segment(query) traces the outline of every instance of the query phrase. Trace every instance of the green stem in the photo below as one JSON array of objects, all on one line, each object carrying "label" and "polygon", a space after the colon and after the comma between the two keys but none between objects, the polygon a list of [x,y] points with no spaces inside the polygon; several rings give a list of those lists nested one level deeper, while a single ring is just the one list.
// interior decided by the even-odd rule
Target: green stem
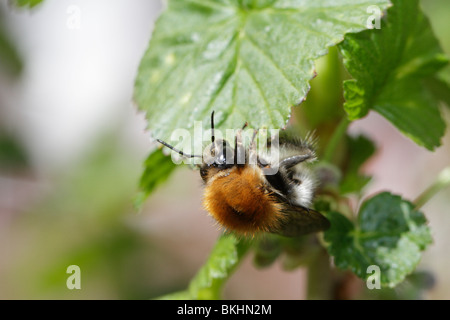
[{"label": "green stem", "polygon": [[345,115],[344,117],[338,125],[329,141],[327,146],[324,152],[323,159],[325,161],[331,163],[338,147],[347,130],[348,126],[351,123]]},{"label": "green stem", "polygon": [[418,196],[414,202],[415,205],[417,209],[421,208],[424,205],[434,196],[440,191],[445,188],[450,186],[450,167],[447,167],[439,174],[435,182],[429,187],[420,195]]},{"label": "green stem", "polygon": [[309,263],[308,268],[307,298],[309,300],[330,300],[332,297],[332,285],[333,281],[331,271],[329,256],[324,248],[321,248],[317,253],[316,257]]}]

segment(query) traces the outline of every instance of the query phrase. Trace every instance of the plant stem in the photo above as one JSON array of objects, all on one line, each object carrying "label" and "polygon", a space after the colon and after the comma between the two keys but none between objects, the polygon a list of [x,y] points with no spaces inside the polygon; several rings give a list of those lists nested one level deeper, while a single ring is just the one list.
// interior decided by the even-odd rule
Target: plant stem
[{"label": "plant stem", "polygon": [[418,196],[414,202],[416,209],[420,208],[424,205],[434,196],[440,191],[445,188],[450,186],[450,167],[448,167],[441,171],[441,172],[438,176],[435,182],[429,187],[420,195]]},{"label": "plant stem", "polygon": [[308,273],[307,296],[307,300],[330,300],[332,296],[332,285],[333,281],[331,271],[329,256],[324,248],[320,248],[322,249],[317,253],[316,257],[312,260],[308,266]]},{"label": "plant stem", "polygon": [[350,123],[350,122],[346,116],[345,115],[336,128],[328,143],[328,144],[324,152],[323,159],[325,161],[329,163],[331,163],[333,159],[333,157],[337,149],[340,142],[344,136]]}]

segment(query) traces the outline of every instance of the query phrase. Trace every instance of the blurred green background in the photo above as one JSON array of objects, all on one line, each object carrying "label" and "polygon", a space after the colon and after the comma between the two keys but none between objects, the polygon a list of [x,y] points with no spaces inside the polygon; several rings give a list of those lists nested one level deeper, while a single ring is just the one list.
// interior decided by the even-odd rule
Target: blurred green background
[{"label": "blurred green background", "polygon": [[[220,231],[201,206],[202,188],[198,173],[185,168],[179,170],[149,198],[140,212],[132,208],[144,159],[154,145],[145,129],[144,115],[138,112],[131,102],[136,70],[150,37],[153,24],[162,7],[160,1],[132,0],[65,1],[45,0],[43,4],[30,11],[16,9],[4,3],[0,4],[0,299],[148,299],[185,288],[191,278],[206,259]],[[442,146],[433,154],[409,141],[377,114],[371,113],[368,117],[351,125],[350,133],[363,132],[370,136],[379,148],[376,155],[365,167],[365,171],[375,177],[365,193],[370,194],[386,189],[413,200],[431,183],[440,170],[450,163],[450,134],[445,135]],[[278,263],[267,269],[254,269],[248,256],[224,289],[226,299],[305,299],[306,270],[299,269],[289,272],[283,271]],[[423,297],[433,299],[450,299],[450,259],[448,255],[450,215],[450,190],[444,190],[423,208],[430,222],[435,242],[425,253],[419,269],[433,274],[435,284]],[[423,0],[422,4],[445,51],[450,55],[450,3],[446,0]],[[70,290],[66,287],[67,269],[71,264],[81,267],[81,290]],[[440,75],[450,83],[450,66]],[[450,110],[442,108],[449,124]]]}]

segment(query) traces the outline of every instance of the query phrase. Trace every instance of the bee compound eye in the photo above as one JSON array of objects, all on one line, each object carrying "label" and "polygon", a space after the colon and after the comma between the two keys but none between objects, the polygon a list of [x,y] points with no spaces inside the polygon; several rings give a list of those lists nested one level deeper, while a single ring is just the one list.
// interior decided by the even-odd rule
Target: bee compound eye
[{"label": "bee compound eye", "polygon": [[232,148],[228,144],[225,140],[221,143],[211,144],[204,149],[203,156],[203,162],[209,165],[213,165],[219,167],[227,167],[234,164],[234,152]]},{"label": "bee compound eye", "polygon": [[234,164],[234,152],[231,148],[227,147],[223,149],[217,154],[216,160],[216,164],[220,166],[230,166]]}]

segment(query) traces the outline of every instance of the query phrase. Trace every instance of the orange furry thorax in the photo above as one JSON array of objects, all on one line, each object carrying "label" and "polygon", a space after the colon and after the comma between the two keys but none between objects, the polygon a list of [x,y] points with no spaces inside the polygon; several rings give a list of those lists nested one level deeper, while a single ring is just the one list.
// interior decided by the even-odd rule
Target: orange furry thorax
[{"label": "orange furry thorax", "polygon": [[208,179],[205,190],[204,205],[210,214],[223,226],[227,229],[246,235],[262,231],[267,231],[276,229],[279,225],[283,217],[280,206],[275,200],[274,196],[269,192],[265,185],[259,168],[246,165],[243,167],[234,167],[217,173]]}]

